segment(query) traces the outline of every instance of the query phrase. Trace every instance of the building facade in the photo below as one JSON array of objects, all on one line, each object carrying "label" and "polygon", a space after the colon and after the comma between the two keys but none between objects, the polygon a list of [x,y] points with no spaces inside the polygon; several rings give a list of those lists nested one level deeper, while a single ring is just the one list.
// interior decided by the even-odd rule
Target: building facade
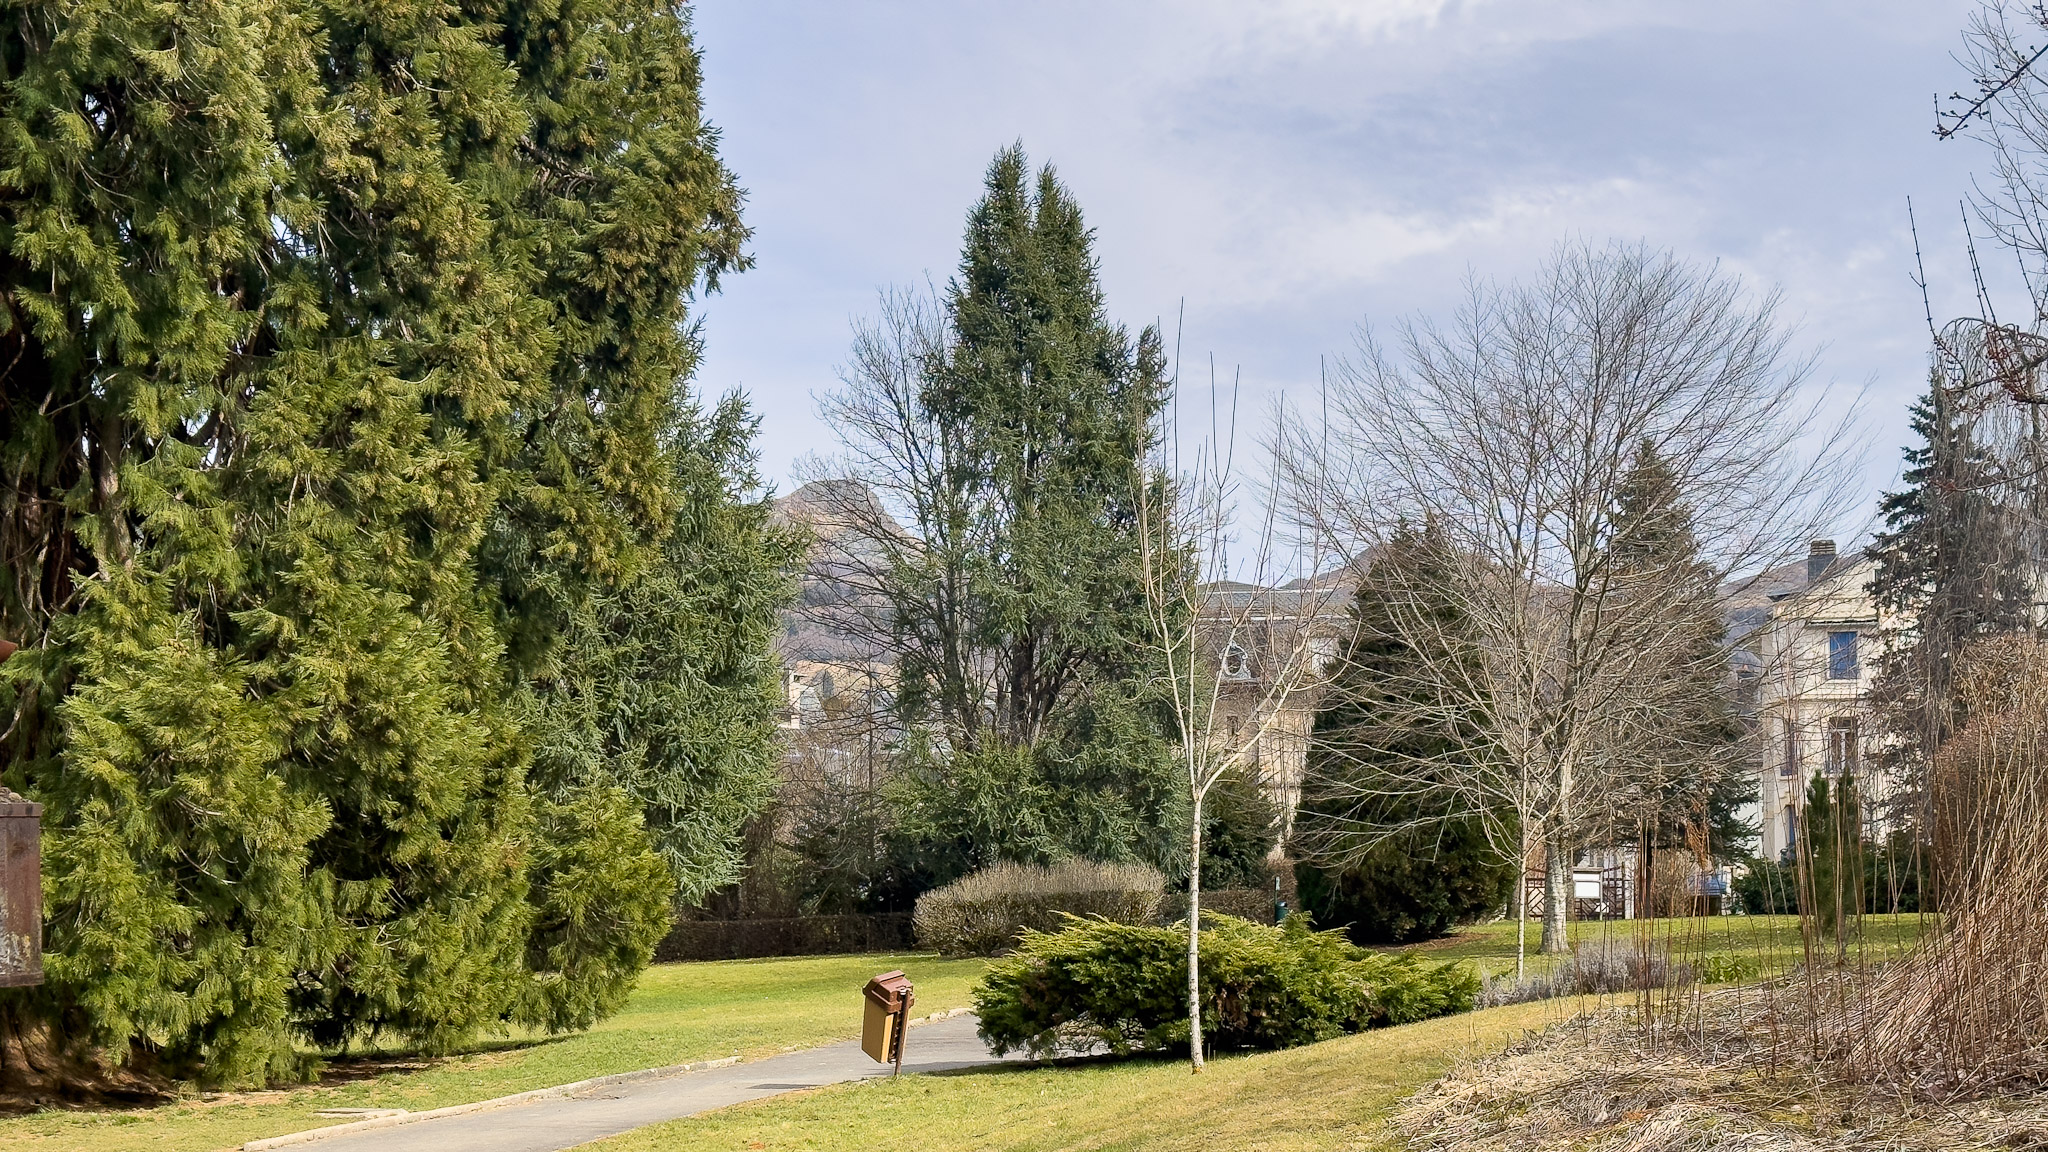
[{"label": "building facade", "polygon": [[1884,781],[1865,770],[1876,734],[1869,699],[1879,645],[1880,614],[1869,589],[1876,562],[1865,553],[1838,555],[1832,541],[1815,541],[1803,569],[1780,569],[1759,578],[1764,605],[1756,631],[1746,638],[1747,667],[1737,667],[1753,705],[1757,758],[1759,856],[1778,860],[1797,839],[1799,811],[1808,785],[1818,775],[1855,777],[1866,799],[1879,799]]},{"label": "building facade", "polygon": [[[1344,570],[1271,587],[1233,582],[1212,583],[1201,588],[1199,632],[1217,678],[1216,720],[1212,738],[1241,755],[1281,815],[1280,837],[1274,852],[1284,853],[1298,806],[1317,709],[1322,701],[1321,678],[1341,652],[1349,622],[1350,582]],[[1275,682],[1290,665],[1296,681],[1292,686]]]}]

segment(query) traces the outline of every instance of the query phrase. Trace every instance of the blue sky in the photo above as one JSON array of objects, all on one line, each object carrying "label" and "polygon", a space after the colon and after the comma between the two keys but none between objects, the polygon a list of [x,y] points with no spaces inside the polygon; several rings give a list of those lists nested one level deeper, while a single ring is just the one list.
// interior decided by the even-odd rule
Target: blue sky
[{"label": "blue sky", "polygon": [[1560,239],[1645,241],[1734,272],[1758,290],[1778,289],[1802,350],[1818,353],[1814,387],[1868,393],[1866,497],[1895,480],[1906,405],[1924,382],[1926,335],[1907,226],[1907,197],[1918,210],[1938,319],[1967,309],[1969,291],[1958,202],[1988,158],[1977,143],[1932,138],[1932,96],[1968,85],[1954,59],[1971,0],[1714,0],[1710,3],[1528,0],[1314,0],[866,3],[703,0],[694,5],[711,118],[725,130],[724,155],[747,191],[757,265],[701,305],[708,351],[698,381],[712,393],[743,387],[763,416],[763,470],[786,491],[792,461],[835,444],[811,397],[834,386],[855,316],[873,312],[878,288],[947,278],[988,157],[1012,139],[1058,168],[1094,225],[1110,313],[1130,326],[1173,319],[1184,301],[1183,378],[1241,371],[1249,404],[1278,392],[1313,397],[1321,358],[1346,354],[1359,324],[1450,312],[1467,274],[1504,279],[1527,274]]}]

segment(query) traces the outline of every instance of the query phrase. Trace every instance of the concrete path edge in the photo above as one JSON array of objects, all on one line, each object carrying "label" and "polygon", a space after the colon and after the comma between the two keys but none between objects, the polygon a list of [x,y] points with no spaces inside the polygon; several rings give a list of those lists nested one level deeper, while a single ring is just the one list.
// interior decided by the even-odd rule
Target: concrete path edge
[{"label": "concrete path edge", "polygon": [[[559,1097],[596,1088],[643,1081],[731,1066],[742,1061],[737,1055],[723,1058],[606,1075],[555,1086],[541,1088],[490,1099],[417,1112],[401,1112],[248,1141],[241,1145],[242,1152],[261,1152],[366,1131],[523,1104],[538,1100]],[[961,1007],[911,1020],[910,1028],[967,1014],[972,1009]]]}]

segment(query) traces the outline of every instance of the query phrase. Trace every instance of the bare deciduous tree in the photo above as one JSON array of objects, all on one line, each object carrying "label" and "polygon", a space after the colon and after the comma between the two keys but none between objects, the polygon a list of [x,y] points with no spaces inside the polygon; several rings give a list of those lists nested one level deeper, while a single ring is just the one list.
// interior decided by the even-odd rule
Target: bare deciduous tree
[{"label": "bare deciduous tree", "polygon": [[[1189,808],[1187,954],[1191,1069],[1204,1068],[1199,953],[1205,800],[1230,773],[1256,770],[1262,749],[1299,736],[1287,730],[1290,719],[1313,705],[1313,696],[1325,680],[1336,648],[1326,628],[1337,615],[1343,586],[1322,572],[1322,554],[1311,547],[1283,557],[1278,553],[1273,501],[1267,500],[1253,538],[1239,541],[1230,430],[1197,449],[1193,468],[1177,468],[1171,459],[1178,432],[1169,423],[1159,437],[1162,457],[1155,474],[1165,479],[1147,485],[1138,502],[1143,542],[1141,570],[1154,650],[1152,666],[1171,703]],[[1286,568],[1297,577],[1285,587],[1275,587]]]},{"label": "bare deciduous tree", "polygon": [[[1772,296],[1753,303],[1735,279],[1641,247],[1562,246],[1528,284],[1473,283],[1466,304],[1447,328],[1423,320],[1402,326],[1397,353],[1362,335],[1357,357],[1339,367],[1322,420],[1292,422],[1285,435],[1293,508],[1305,524],[1361,563],[1403,525],[1429,524],[1445,540],[1444,575],[1425,592],[1383,604],[1385,624],[1415,651],[1385,732],[1416,726],[1467,734],[1445,748],[1388,738],[1375,748],[1374,789],[1418,801],[1402,820],[1361,819],[1341,832],[1363,848],[1447,812],[1482,815],[1499,851],[1519,862],[1540,842],[1547,857],[1542,949],[1563,951],[1576,848],[1663,782],[1676,753],[1672,717],[1686,709],[1673,692],[1699,690],[1685,662],[1727,659],[1719,644],[1698,643],[1699,606],[1728,577],[1790,556],[1847,502],[1839,481],[1848,416],[1833,422],[1802,389],[1810,364],[1790,356]],[[1659,459],[1702,547],[1679,563],[1622,546],[1620,494],[1644,451]],[[1459,621],[1459,635],[1444,634],[1445,604]]]}]

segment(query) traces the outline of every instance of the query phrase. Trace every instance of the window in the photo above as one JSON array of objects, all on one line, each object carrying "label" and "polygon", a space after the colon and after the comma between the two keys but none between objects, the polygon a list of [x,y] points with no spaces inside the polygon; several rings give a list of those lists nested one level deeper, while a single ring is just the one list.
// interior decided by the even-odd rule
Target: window
[{"label": "window", "polygon": [[1829,633],[1828,646],[1828,678],[1836,680],[1860,678],[1860,666],[1858,652],[1858,633],[1854,631],[1836,631]]},{"label": "window", "polygon": [[1737,670],[1735,677],[1735,698],[1738,706],[1747,709],[1753,709],[1758,705],[1760,697],[1760,673],[1754,668],[1745,667]]},{"label": "window", "polygon": [[1856,772],[1858,763],[1858,723],[1855,717],[1836,717],[1828,720],[1826,728],[1826,771],[1833,776]]},{"label": "window", "polygon": [[1797,731],[1792,719],[1783,719],[1782,723],[1783,745],[1783,754],[1779,769],[1780,778],[1794,778],[1798,773],[1799,752]]},{"label": "window", "polygon": [[1236,643],[1231,643],[1223,655],[1222,663],[1223,673],[1226,678],[1243,680],[1250,678],[1248,654],[1244,648]]}]

